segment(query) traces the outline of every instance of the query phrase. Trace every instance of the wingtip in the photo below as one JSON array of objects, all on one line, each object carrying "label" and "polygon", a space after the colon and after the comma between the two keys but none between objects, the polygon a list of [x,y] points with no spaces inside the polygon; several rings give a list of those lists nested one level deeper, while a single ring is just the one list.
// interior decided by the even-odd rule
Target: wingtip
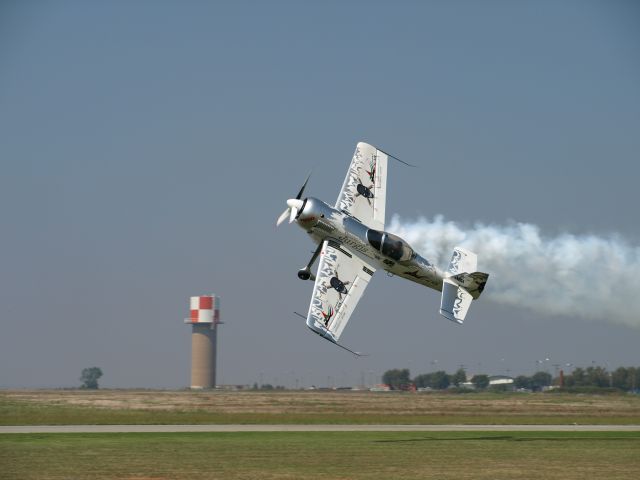
[{"label": "wingtip", "polygon": [[463,324],[463,320],[460,320],[456,318],[455,317],[452,313],[442,309],[440,309],[439,313],[444,317],[449,320],[456,324],[461,325]]},{"label": "wingtip", "polygon": [[417,166],[409,163],[403,160],[402,160],[395,156],[390,154],[387,152],[383,150],[378,147],[375,147],[377,150],[383,153],[389,157],[394,159],[399,162],[405,165],[413,168],[417,168]]},{"label": "wingtip", "polygon": [[[369,356],[368,354],[360,352],[355,351],[339,343],[331,337],[325,334],[329,332],[325,330],[324,331],[320,331],[312,326],[311,324],[307,323],[307,326],[310,330],[329,342],[330,343],[358,357]],[[306,318],[301,314],[297,312],[293,312],[302,318]]]},{"label": "wingtip", "polygon": [[358,357],[364,357],[369,356],[369,355],[365,353],[359,352],[352,350],[345,346],[339,343],[335,342],[330,342],[333,343],[337,346],[345,350]]}]

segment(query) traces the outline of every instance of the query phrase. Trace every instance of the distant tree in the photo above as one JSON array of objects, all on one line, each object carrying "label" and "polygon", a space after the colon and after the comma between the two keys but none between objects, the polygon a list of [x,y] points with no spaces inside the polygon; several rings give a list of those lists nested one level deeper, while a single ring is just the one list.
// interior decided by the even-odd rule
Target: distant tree
[{"label": "distant tree", "polygon": [[586,375],[584,369],[578,367],[573,370],[573,372],[565,377],[565,385],[568,387],[576,387],[587,386],[587,382]]},{"label": "distant tree", "polygon": [[90,368],[83,368],[80,379],[82,383],[81,388],[86,389],[99,389],[98,380],[103,374],[100,368],[96,367],[92,367]]},{"label": "distant tree", "polygon": [[611,379],[608,373],[605,368],[598,366],[591,366],[586,369],[586,381],[588,386],[597,387],[609,387]]},{"label": "distant tree", "polygon": [[635,390],[638,386],[638,382],[640,379],[640,369],[631,367],[626,368],[624,367],[620,367],[613,372],[612,373],[611,378],[613,387],[621,389],[627,391]]},{"label": "distant tree", "polygon": [[474,375],[474,376],[471,381],[477,389],[484,389],[488,387],[489,385],[489,379],[488,375],[482,374],[478,374],[480,375]]},{"label": "distant tree", "polygon": [[534,374],[531,378],[531,388],[535,390],[541,390],[543,387],[551,385],[552,381],[552,376],[548,372],[540,371]]},{"label": "distant tree", "polygon": [[408,369],[393,369],[385,372],[382,378],[383,383],[389,385],[391,389],[400,389],[404,385],[410,384],[410,373]]},{"label": "distant tree", "polygon": [[426,373],[428,374],[423,374],[419,375],[412,380],[417,388],[424,388],[428,387],[431,388],[432,379],[433,373]]},{"label": "distant tree", "polygon": [[514,379],[514,384],[516,388],[523,389],[532,389],[532,381],[530,377],[522,375],[520,375]]},{"label": "distant tree", "polygon": [[459,385],[466,382],[466,373],[463,368],[459,368],[450,378],[450,383],[456,386],[461,386]]},{"label": "distant tree", "polygon": [[629,369],[624,367],[620,367],[613,371],[611,375],[612,382],[612,386],[624,390],[631,390],[630,381]]},{"label": "distant tree", "polygon": [[435,372],[434,371],[431,381],[432,382],[431,387],[435,389],[447,389],[450,384],[450,378],[448,374],[444,371],[439,371]]},{"label": "distant tree", "polygon": [[448,374],[444,371],[438,371],[420,375],[413,379],[413,383],[419,388],[428,387],[434,389],[447,389],[450,383],[450,378]]}]

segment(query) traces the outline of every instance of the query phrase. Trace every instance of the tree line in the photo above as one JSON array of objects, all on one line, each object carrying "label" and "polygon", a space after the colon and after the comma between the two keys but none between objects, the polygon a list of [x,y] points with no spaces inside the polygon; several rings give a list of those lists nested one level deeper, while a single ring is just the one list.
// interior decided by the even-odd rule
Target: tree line
[{"label": "tree line", "polygon": [[[609,371],[605,368],[600,366],[593,366],[586,368],[577,367],[569,374],[563,374],[554,378],[549,372],[539,371],[530,376],[520,375],[513,379],[512,387],[534,391],[539,391],[546,387],[553,386],[569,389],[597,389],[610,388],[625,391],[635,391],[640,389],[640,367],[620,367],[613,371]],[[394,369],[388,370],[383,374],[382,382],[394,390],[406,390],[414,388],[427,388],[435,390],[466,387],[469,380],[475,389],[482,390],[489,388],[498,389],[511,388],[504,384],[490,386],[490,377],[485,374],[476,374],[468,380],[465,370],[461,368],[452,374],[442,370],[421,374],[411,378],[409,369]]]},{"label": "tree line", "polygon": [[594,388],[613,388],[626,391],[637,391],[640,387],[640,367],[619,367],[615,370],[610,372],[603,367],[599,366],[592,366],[585,369],[579,367],[574,369],[570,375],[566,375],[564,379],[564,386],[571,388],[589,387]]}]

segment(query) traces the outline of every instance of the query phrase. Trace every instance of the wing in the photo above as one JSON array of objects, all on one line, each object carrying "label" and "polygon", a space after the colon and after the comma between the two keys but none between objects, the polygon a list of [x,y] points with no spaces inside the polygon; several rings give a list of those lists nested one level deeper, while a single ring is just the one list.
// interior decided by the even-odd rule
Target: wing
[{"label": "wing", "polygon": [[384,231],[385,217],[386,191],[386,182],[388,155],[374,147],[360,141],[357,146],[341,190],[335,206],[338,210],[342,210],[355,217],[368,227]]},{"label": "wing", "polygon": [[311,330],[336,344],[342,332],[375,271],[373,267],[345,247],[330,240],[324,240],[311,301],[307,317],[307,325]]}]

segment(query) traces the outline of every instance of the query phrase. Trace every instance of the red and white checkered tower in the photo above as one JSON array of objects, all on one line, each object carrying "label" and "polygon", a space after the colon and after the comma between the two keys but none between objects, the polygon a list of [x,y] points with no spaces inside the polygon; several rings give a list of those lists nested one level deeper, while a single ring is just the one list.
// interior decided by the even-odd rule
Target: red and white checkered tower
[{"label": "red and white checkered tower", "polygon": [[198,389],[215,388],[216,382],[217,325],[221,324],[219,311],[220,303],[220,298],[212,295],[190,297],[190,318],[184,319],[185,323],[192,324],[192,354],[191,389]]}]

